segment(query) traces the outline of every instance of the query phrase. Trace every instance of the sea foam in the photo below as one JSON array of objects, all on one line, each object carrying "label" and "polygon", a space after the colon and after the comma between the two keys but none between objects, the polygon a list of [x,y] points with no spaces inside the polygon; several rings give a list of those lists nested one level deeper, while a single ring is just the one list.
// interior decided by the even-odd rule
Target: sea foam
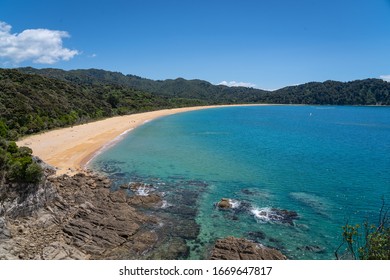
[{"label": "sea foam", "polygon": [[279,215],[274,211],[273,211],[271,207],[265,207],[261,208],[254,208],[249,211],[253,214],[257,222],[261,223],[265,223],[277,220],[281,220],[284,218],[283,217]]}]

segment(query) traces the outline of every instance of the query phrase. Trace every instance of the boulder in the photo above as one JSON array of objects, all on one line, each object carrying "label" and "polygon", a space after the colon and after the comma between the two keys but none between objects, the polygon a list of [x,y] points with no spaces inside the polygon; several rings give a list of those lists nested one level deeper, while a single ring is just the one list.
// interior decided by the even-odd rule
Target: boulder
[{"label": "boulder", "polygon": [[218,208],[223,209],[230,209],[232,206],[230,202],[230,199],[226,198],[222,198],[216,205]]}]

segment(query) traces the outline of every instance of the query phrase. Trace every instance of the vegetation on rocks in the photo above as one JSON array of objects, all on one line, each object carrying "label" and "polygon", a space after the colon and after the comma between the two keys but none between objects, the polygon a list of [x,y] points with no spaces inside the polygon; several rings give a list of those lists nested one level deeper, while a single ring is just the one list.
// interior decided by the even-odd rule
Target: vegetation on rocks
[{"label": "vegetation on rocks", "polygon": [[[378,224],[370,224],[367,220],[362,224],[351,225],[347,224],[343,227],[343,242],[336,252],[336,258],[340,259],[345,257],[354,259],[367,260],[390,260],[390,226],[389,209],[385,209],[386,206],[383,199],[382,206],[379,215],[379,220]],[[339,251],[344,247],[344,253],[340,254]]]},{"label": "vegetation on rocks", "polygon": [[15,142],[11,141],[7,141],[2,138],[0,140],[0,187],[2,187],[5,181],[15,182],[20,183],[37,183],[40,181],[43,174],[42,168],[33,160],[32,154],[32,150],[27,147],[18,147]]}]

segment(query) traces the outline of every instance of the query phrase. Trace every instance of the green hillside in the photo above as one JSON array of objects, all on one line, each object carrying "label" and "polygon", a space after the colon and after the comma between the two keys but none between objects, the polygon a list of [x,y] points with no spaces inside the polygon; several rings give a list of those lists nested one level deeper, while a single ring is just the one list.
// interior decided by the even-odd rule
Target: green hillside
[{"label": "green hillside", "polygon": [[17,70],[7,69],[0,69],[0,119],[5,125],[7,129],[6,138],[15,140],[22,135],[30,134],[49,129],[82,123],[101,118],[117,115],[127,114],[168,108],[207,104],[199,100],[190,100],[182,98],[167,98],[127,87],[111,84],[73,83],[33,74],[26,74]]},{"label": "green hillside", "polygon": [[113,72],[95,69],[65,71],[58,69],[36,69],[28,67],[18,69],[26,73],[35,74],[58,79],[79,85],[114,85],[138,90],[153,93],[159,96],[192,99],[198,99],[210,104],[260,103],[293,104],[350,105],[390,105],[390,83],[384,81],[379,79],[369,79],[346,82],[328,81],[321,83],[317,82],[313,82],[295,86],[287,87],[274,91],[266,91],[252,88],[238,87],[230,87],[219,85],[214,85],[206,81],[198,80],[187,80],[180,78],[172,80],[156,81],[132,75],[124,75],[118,72]]}]

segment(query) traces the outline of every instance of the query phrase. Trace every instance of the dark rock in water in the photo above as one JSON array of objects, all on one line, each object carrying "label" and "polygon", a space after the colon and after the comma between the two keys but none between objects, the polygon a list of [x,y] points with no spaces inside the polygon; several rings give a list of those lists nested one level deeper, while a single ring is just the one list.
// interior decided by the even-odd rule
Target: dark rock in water
[{"label": "dark rock in water", "polygon": [[266,234],[264,232],[260,231],[255,231],[257,232],[249,232],[248,235],[249,238],[255,241],[262,240],[266,238]]},{"label": "dark rock in water", "polygon": [[241,192],[246,195],[254,195],[256,192],[252,190],[246,189],[242,189]]},{"label": "dark rock in water", "polygon": [[280,221],[283,223],[287,223],[293,225],[293,220],[297,219],[298,217],[297,211],[296,213],[295,211],[283,210],[274,208],[271,210],[275,212],[277,216],[282,217],[279,221]]},{"label": "dark rock in water", "polygon": [[249,213],[252,208],[251,204],[248,202],[244,201],[240,201],[238,204],[238,206],[234,208],[234,210],[235,214],[244,213]]},{"label": "dark rock in water", "polygon": [[175,221],[175,223],[172,227],[172,233],[170,233],[174,236],[177,236],[182,238],[192,240],[197,238],[199,234],[200,230],[200,226],[194,221],[196,220],[178,220],[180,221]]},{"label": "dark rock in water", "polygon": [[323,248],[317,245],[305,245],[307,246],[302,246],[297,248],[298,250],[311,252],[318,253],[324,253],[326,251],[325,248]]},{"label": "dark rock in water", "polygon": [[200,187],[204,188],[208,186],[208,184],[207,183],[203,181],[199,181],[191,180],[192,181],[187,181],[183,184],[186,185],[196,187]]},{"label": "dark rock in water", "polygon": [[297,212],[282,209],[272,208],[271,209],[267,208],[263,208],[263,209],[256,210],[256,212],[252,211],[252,213],[258,220],[265,221],[279,222],[280,223],[294,225],[294,220],[299,218]]},{"label": "dark rock in water", "polygon": [[272,237],[271,238],[270,236],[269,241],[275,243],[280,243],[280,241],[279,240]]},{"label": "dark rock in water", "polygon": [[271,242],[275,244],[276,245],[271,247],[273,248],[278,248],[276,249],[284,250],[285,248],[285,247],[282,242],[282,241],[272,237],[270,237],[268,238],[269,242]]},{"label": "dark rock in water", "polygon": [[142,196],[133,196],[128,198],[127,200],[129,204],[136,206],[142,206],[146,207],[159,206],[162,202],[162,201],[161,197],[157,194],[148,194],[150,195]]},{"label": "dark rock in water", "polygon": [[148,184],[137,182],[133,182],[129,184],[128,183],[128,188],[130,189],[137,194],[141,195],[145,195],[149,193],[150,191],[154,190],[153,186]]},{"label": "dark rock in water", "polygon": [[228,237],[226,238],[217,240],[213,249],[212,250],[210,258],[212,260],[285,260],[288,258],[279,251],[275,249],[269,248],[264,246],[245,239],[232,237]]},{"label": "dark rock in water", "polygon": [[[194,207],[187,206],[181,205],[171,205],[173,206],[163,209],[165,212],[180,216],[181,218],[194,219],[197,213],[197,209]],[[176,203],[178,203],[177,200]]]},{"label": "dark rock in water", "polygon": [[160,204],[162,203],[162,199],[160,195],[155,193],[149,193],[154,190],[153,186],[151,185],[138,182],[133,182],[127,185],[121,185],[119,188],[123,189],[128,188],[132,190],[135,194],[134,196],[131,196],[127,198],[127,202],[132,205],[137,206],[149,207],[154,206],[161,206]]},{"label": "dark rock in water", "polygon": [[183,238],[174,237],[170,239],[165,243],[165,246],[162,246],[155,251],[149,258],[151,259],[158,260],[172,260],[183,259],[189,256],[189,248],[186,244],[185,240],[181,239]]},{"label": "dark rock in water", "polygon": [[127,173],[125,172],[119,172],[112,174],[112,176],[110,177],[121,178],[128,176],[127,175]]}]

